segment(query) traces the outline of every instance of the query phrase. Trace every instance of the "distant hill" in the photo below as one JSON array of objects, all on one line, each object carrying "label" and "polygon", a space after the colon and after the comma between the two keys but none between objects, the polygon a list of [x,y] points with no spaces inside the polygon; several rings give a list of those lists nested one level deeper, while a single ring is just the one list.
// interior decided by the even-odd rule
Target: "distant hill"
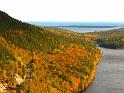
[{"label": "distant hill", "polygon": [[0,92],[24,93],[70,93],[79,92],[85,89],[90,83],[93,79],[95,75],[96,70],[96,66],[100,59],[101,55],[101,51],[97,48],[95,44],[88,40],[86,40],[86,37],[82,34],[77,33],[64,30],[56,28],[40,27],[25,23],[11,17],[7,14],[4,12],[0,11]]},{"label": "distant hill", "polygon": [[119,28],[121,29],[115,29],[107,31],[95,32],[91,33],[87,33],[88,36],[89,34],[92,39],[94,38],[97,43],[100,47],[110,48],[115,49],[120,49],[124,48],[124,28]]}]

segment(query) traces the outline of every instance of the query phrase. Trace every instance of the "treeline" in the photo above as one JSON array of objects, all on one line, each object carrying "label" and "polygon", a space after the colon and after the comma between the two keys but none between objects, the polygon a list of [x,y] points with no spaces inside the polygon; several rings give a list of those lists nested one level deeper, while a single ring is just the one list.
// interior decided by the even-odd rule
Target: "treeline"
[{"label": "treeline", "polygon": [[102,47],[111,48],[116,48],[114,49],[120,48],[124,48],[124,30],[122,27],[121,29],[117,29],[105,32],[101,32],[99,35],[99,37],[97,41],[98,45]]},{"label": "treeline", "polygon": [[97,43],[100,47],[111,48],[116,49],[120,48],[124,48],[124,41],[120,40],[116,40],[113,38],[112,38],[109,40],[104,39],[102,38],[103,39],[99,39],[98,38]]},{"label": "treeline", "polygon": [[92,40],[98,44],[98,46],[108,48],[118,49],[119,48],[124,48],[124,28],[119,28],[121,29],[116,29],[107,31],[95,32],[89,33],[87,34],[91,36],[89,37],[93,39]]}]

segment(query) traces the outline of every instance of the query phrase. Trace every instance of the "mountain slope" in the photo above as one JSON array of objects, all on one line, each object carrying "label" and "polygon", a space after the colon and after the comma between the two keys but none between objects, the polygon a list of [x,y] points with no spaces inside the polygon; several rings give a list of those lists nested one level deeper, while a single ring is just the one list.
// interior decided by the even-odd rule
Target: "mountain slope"
[{"label": "mountain slope", "polygon": [[22,22],[15,19],[14,19],[7,14],[1,11],[0,12],[0,82],[1,80],[0,86],[4,86],[0,87],[0,91],[10,92],[25,93],[70,93],[82,91],[84,89],[88,86],[95,76],[96,66],[100,59],[101,53],[101,51],[93,44],[91,42],[85,41],[83,34],[76,33],[72,32],[67,32],[63,30],[54,28],[47,28],[39,27],[25,23]]},{"label": "mountain slope", "polygon": [[[24,23],[22,23],[22,22],[12,18],[6,14],[2,12],[0,15],[2,16],[0,18],[2,19],[0,24],[0,31],[3,32],[2,35],[8,42],[12,42],[13,43],[19,47],[21,47],[25,49],[33,50],[35,48],[37,49],[45,52],[46,50],[47,49],[49,48],[50,50],[56,47],[60,44],[67,44],[72,42],[75,43],[84,43],[82,42],[83,40],[83,36],[78,34],[70,33],[59,31],[56,29],[48,28],[44,28],[38,27]],[[33,46],[32,43],[35,43]],[[46,46],[46,49],[45,48]]]}]

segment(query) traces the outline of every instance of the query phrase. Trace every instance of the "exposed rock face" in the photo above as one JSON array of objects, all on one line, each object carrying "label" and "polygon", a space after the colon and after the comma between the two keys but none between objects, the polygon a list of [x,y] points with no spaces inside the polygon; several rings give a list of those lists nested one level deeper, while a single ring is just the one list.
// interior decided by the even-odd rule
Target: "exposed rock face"
[{"label": "exposed rock face", "polygon": [[6,92],[6,87],[2,84],[0,84],[0,92]]},{"label": "exposed rock face", "polygon": [[19,85],[23,82],[24,82],[24,81],[21,76],[20,76],[17,74],[15,74],[15,78],[17,82],[18,86]]},{"label": "exposed rock face", "polygon": [[[16,89],[16,85],[14,88],[12,87],[13,88],[9,87],[7,86],[9,85],[0,83],[0,92],[5,93],[3,92],[7,92],[7,91],[12,89]],[[17,83],[17,85],[19,85],[23,82],[24,82],[23,78],[17,74],[16,73],[14,78],[16,79]]]}]

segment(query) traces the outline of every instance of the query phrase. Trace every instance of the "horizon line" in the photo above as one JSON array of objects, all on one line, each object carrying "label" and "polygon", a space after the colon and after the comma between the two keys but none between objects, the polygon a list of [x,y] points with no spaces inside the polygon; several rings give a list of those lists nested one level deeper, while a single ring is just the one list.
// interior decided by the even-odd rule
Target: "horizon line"
[{"label": "horizon line", "polygon": [[67,23],[124,23],[124,21],[21,21],[24,22],[49,22],[53,23],[51,22],[58,23],[64,23],[62,22]]}]

